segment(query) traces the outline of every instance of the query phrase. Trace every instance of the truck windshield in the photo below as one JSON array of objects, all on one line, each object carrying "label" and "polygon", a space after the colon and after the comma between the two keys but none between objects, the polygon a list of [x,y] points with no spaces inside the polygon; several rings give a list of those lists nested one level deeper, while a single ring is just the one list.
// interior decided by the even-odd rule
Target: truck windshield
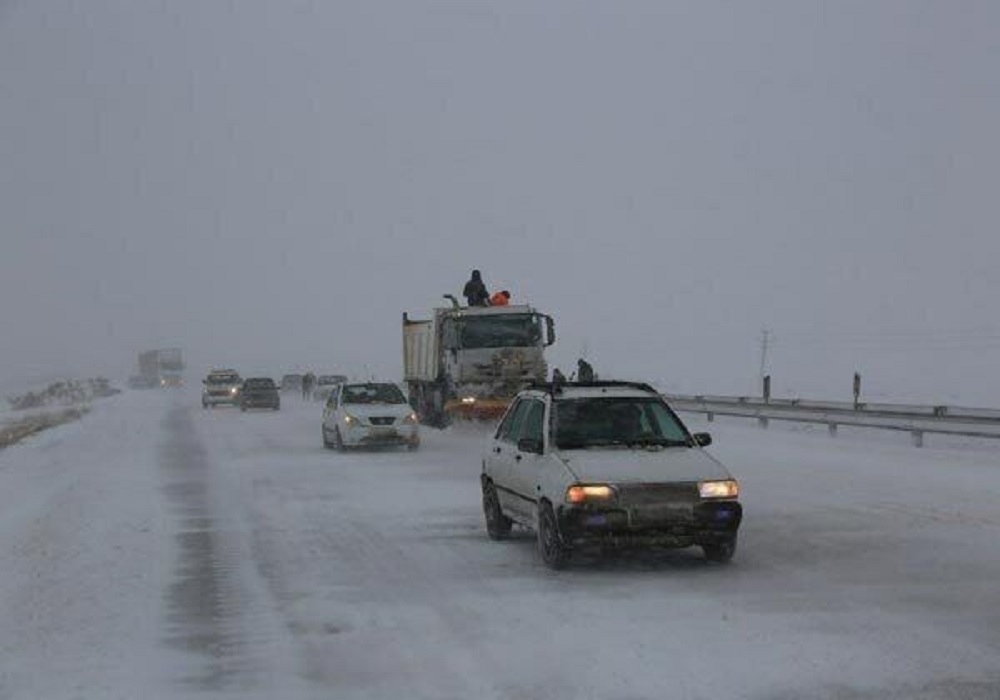
[{"label": "truck windshield", "polygon": [[518,315],[496,315],[464,318],[460,331],[460,346],[467,349],[513,347],[531,347],[537,345],[541,337],[540,329],[537,317],[531,314],[522,314]]},{"label": "truck windshield", "polygon": [[691,446],[686,430],[661,401],[652,398],[598,397],[560,400],[554,404],[553,428],[559,449],[580,449],[615,445],[636,446]]}]

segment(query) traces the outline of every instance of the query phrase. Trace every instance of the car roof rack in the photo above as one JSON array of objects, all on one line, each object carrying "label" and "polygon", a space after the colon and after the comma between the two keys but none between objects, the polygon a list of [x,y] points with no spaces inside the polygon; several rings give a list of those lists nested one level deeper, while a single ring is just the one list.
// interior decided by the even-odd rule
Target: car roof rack
[{"label": "car roof rack", "polygon": [[533,382],[526,388],[545,392],[554,395],[561,393],[564,388],[630,388],[654,393],[658,396],[660,392],[647,383],[643,382],[616,380],[595,380],[589,382],[569,381],[559,382],[551,381],[541,382],[537,381]]}]

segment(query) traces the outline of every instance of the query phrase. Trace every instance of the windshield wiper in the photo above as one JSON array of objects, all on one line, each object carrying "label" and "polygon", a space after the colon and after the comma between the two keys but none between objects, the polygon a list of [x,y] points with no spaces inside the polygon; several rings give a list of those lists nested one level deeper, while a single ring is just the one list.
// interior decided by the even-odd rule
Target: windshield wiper
[{"label": "windshield wiper", "polygon": [[645,447],[650,446],[675,447],[691,447],[690,443],[686,440],[681,440],[666,438],[645,438],[634,441],[632,444]]}]

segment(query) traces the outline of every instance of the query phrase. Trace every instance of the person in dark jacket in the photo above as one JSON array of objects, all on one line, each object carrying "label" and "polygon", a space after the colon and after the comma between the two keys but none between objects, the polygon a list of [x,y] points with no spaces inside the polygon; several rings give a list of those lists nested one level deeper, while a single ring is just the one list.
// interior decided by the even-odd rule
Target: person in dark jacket
[{"label": "person in dark jacket", "polygon": [[595,379],[593,367],[583,358],[578,359],[577,381],[581,383],[592,383]]},{"label": "person in dark jacket", "polygon": [[483,281],[479,270],[473,270],[470,279],[466,284],[463,291],[463,295],[467,300],[468,306],[488,306],[490,296]]}]

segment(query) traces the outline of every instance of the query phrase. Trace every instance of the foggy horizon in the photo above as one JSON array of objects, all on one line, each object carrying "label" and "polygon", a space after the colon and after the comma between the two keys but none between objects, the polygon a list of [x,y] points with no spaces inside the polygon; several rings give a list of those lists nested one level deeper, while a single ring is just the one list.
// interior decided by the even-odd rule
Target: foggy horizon
[{"label": "foggy horizon", "polygon": [[996,185],[1000,160],[998,5],[900,2],[825,4],[620,3],[312,2],[40,2],[0,4],[0,209],[2,213],[0,389],[61,375],[127,377],[141,349],[183,347],[192,383],[211,366],[273,376],[295,369],[400,378],[402,313],[426,319],[445,293],[458,294],[473,268],[481,269],[487,285],[555,317],[557,339],[548,364],[567,371],[585,354],[602,376],[645,379],[683,393],[757,392],[763,328],[772,334],[767,361],[776,394],[846,399],[856,369],[873,398],[1000,406]]}]

